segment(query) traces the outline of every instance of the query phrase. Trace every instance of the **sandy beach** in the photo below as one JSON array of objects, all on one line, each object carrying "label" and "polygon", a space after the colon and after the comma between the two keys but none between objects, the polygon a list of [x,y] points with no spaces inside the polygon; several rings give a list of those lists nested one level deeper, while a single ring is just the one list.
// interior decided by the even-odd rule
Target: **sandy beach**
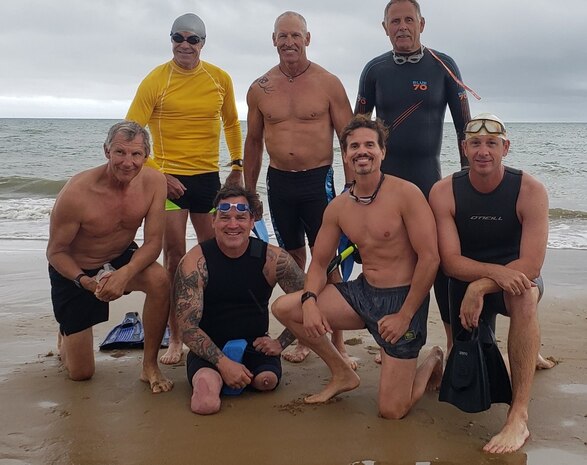
[{"label": "sandy beach", "polygon": [[[496,405],[482,414],[466,414],[447,404],[438,402],[436,394],[427,393],[406,418],[398,422],[378,418],[376,400],[379,366],[374,363],[374,341],[366,331],[346,332],[345,339],[356,338],[358,343],[347,347],[350,354],[359,360],[360,387],[324,405],[306,406],[300,401],[305,395],[319,391],[329,375],[325,365],[313,354],[301,366],[283,362],[284,376],[277,391],[267,394],[246,393],[237,397],[224,398],[221,413],[207,417],[193,415],[189,409],[190,390],[183,363],[162,369],[176,383],[172,393],[154,395],[139,379],[142,351],[96,352],[96,374],[90,382],[70,382],[56,355],[57,326],[52,313],[43,241],[13,241],[0,241],[0,446],[0,465],[33,464],[181,464],[193,463],[226,464],[473,464],[586,464],[587,456],[587,291],[583,285],[587,270],[587,251],[549,249],[543,275],[547,291],[539,308],[542,331],[542,354],[560,361],[554,369],[536,373],[530,410],[530,438],[521,451],[505,456],[490,456],[480,449],[502,427],[508,406]],[[112,303],[110,320],[95,327],[95,347],[127,311],[140,311],[143,296],[136,293]],[[430,311],[428,342],[423,354],[433,345],[445,346],[444,333],[435,304]],[[503,348],[507,339],[507,319],[498,322],[497,336]],[[282,328],[272,320],[271,335],[277,335]]]}]

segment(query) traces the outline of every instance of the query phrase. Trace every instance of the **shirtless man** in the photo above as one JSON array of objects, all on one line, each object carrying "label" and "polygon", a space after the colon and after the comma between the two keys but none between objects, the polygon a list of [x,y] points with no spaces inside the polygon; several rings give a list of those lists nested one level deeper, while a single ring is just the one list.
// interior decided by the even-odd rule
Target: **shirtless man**
[{"label": "shirtless man", "polygon": [[[367,328],[382,348],[382,367],[379,386],[379,412],[384,418],[399,419],[405,416],[427,389],[438,389],[442,374],[443,352],[436,346],[418,368],[417,357],[426,340],[429,293],[439,264],[434,219],[423,193],[414,185],[397,177],[383,174],[380,170],[385,153],[386,130],[379,120],[373,121],[362,114],[354,117],[342,133],[341,142],[346,164],[353,170],[355,181],[348,191],[332,201],[326,209],[304,286],[304,291],[280,297],[271,308],[277,318],[325,361],[332,373],[332,379],[321,392],[304,399],[308,403],[324,402],[340,393],[354,389],[359,385],[359,378],[324,335],[334,330]],[[336,248],[341,231],[361,250],[363,273],[356,280],[337,284],[326,284],[326,267]]]},{"label": "shirtless man", "polygon": [[[306,49],[311,40],[304,17],[289,10],[276,18],[272,39],[279,55],[279,63],[251,85],[247,95],[248,110],[247,121],[247,133],[244,149],[244,181],[247,188],[255,191],[261,168],[264,142],[269,156],[269,166],[267,174],[267,190],[273,225],[280,246],[289,252],[301,268],[305,270],[306,254],[305,234],[312,251],[325,207],[334,196],[333,173],[333,140],[334,130],[338,137],[353,114],[345,91],[338,78],[307,58]],[[310,351],[299,343],[293,352],[283,354],[285,359],[294,362],[302,362]],[[346,354],[341,332],[332,336],[337,349],[352,363]]]},{"label": "shirtless man", "polygon": [[[142,168],[150,153],[149,134],[135,122],[122,122],[114,125],[109,131],[104,147],[106,164],[77,174],[64,186],[55,203],[50,220],[50,232],[47,250],[52,298],[55,316],[59,324],[59,348],[61,359],[73,381],[89,380],[95,372],[92,326],[109,319],[109,303],[126,293],[136,290],[146,294],[143,312],[145,334],[143,367],[140,379],[150,384],[153,393],[172,390],[173,383],[161,374],[156,359],[165,328],[169,309],[170,284],[165,269],[156,262],[161,251],[162,237],[165,223],[164,210],[166,187],[165,177],[155,170]],[[133,242],[137,231],[144,219],[144,242],[140,247]],[[96,276],[108,262],[116,269],[96,282]]]},{"label": "shirtless man", "polygon": [[[212,216],[215,238],[199,244],[190,250],[180,262],[175,281],[175,309],[185,344],[190,348],[186,362],[188,379],[192,387],[191,410],[198,414],[212,414],[218,412],[221,406],[220,394],[223,383],[234,389],[241,389],[249,385],[256,391],[270,392],[276,388],[281,377],[280,353],[295,339],[287,329],[276,340],[268,336],[269,316],[268,302],[277,283],[286,292],[298,291],[303,287],[304,273],[285,250],[250,236],[254,221],[254,216],[260,208],[258,196],[238,186],[223,186],[214,200],[215,210]],[[241,364],[223,355],[222,348],[227,342],[235,339],[244,339],[248,342]]]},{"label": "shirtless man", "polygon": [[540,335],[537,307],[544,286],[540,274],[546,252],[548,229],[548,201],[546,188],[531,175],[502,165],[510,145],[503,122],[494,115],[485,113],[472,118],[465,128],[466,138],[462,145],[470,168],[442,179],[431,189],[430,202],[437,222],[442,267],[450,278],[449,292],[451,296],[450,312],[453,338],[464,328],[469,330],[478,326],[480,317],[493,326],[497,312],[509,317],[508,353],[511,373],[513,398],[503,429],[485,445],[484,450],[493,453],[513,452],[521,448],[528,437],[528,406],[537,359],[539,368],[550,368],[554,364],[539,357]]}]

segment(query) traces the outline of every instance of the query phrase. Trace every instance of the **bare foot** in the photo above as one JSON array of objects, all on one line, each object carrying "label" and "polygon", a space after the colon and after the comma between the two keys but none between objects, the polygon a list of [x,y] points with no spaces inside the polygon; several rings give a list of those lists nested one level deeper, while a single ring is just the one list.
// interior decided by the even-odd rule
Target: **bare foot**
[{"label": "bare foot", "polygon": [[160,358],[160,362],[167,365],[171,365],[179,363],[181,361],[183,354],[183,342],[170,342],[169,346],[167,350]]},{"label": "bare foot", "polygon": [[309,396],[304,399],[304,402],[310,404],[326,402],[340,393],[352,390],[358,387],[360,383],[360,378],[353,370],[349,368],[339,375],[331,379],[325,388],[320,393]]},{"label": "bare foot", "polygon": [[432,372],[427,384],[426,389],[428,391],[438,391],[442,380],[443,373],[444,355],[440,347],[434,346],[431,350],[428,357],[436,358],[436,364],[435,364]]},{"label": "bare foot", "polygon": [[350,357],[346,351],[342,351],[344,352],[340,352],[340,353],[342,357],[350,368],[355,371],[358,367],[358,364],[355,358]]},{"label": "bare foot", "polygon": [[374,362],[377,364],[381,364],[382,362],[382,358],[381,351],[380,351],[375,355],[374,360]]},{"label": "bare foot", "polygon": [[149,369],[144,367],[142,372],[140,376],[141,381],[149,383],[152,393],[158,393],[171,391],[173,387],[173,381],[170,380],[163,376],[158,367],[153,368]]},{"label": "bare foot", "polygon": [[552,357],[549,357],[545,358],[540,354],[538,354],[538,356],[536,364],[536,370],[541,370],[554,368],[553,367],[558,364],[558,361]]},{"label": "bare foot", "polygon": [[512,421],[508,421],[501,431],[501,432],[494,436],[482,449],[486,452],[498,454],[505,453],[510,453],[516,451],[522,447],[529,436],[529,432],[526,423],[522,420],[516,420]]},{"label": "bare foot", "polygon": [[311,352],[309,348],[303,345],[298,342],[294,349],[282,354],[282,357],[286,360],[292,363],[300,363],[304,361]]}]

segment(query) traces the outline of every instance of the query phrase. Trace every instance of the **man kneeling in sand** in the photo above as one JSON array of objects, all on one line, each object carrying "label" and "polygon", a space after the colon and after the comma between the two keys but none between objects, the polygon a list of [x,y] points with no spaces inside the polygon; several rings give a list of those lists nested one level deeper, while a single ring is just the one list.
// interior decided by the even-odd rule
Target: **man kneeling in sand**
[{"label": "man kneeling in sand", "polygon": [[[162,375],[157,364],[157,356],[168,316],[170,287],[167,273],[156,261],[161,251],[164,226],[164,207],[166,195],[166,182],[163,175],[152,169],[142,169],[150,151],[149,134],[136,123],[126,121],[116,124],[110,129],[104,147],[107,164],[77,174],[64,186],[55,203],[50,220],[50,232],[47,250],[54,313],[59,325],[59,348],[61,359],[73,381],[89,380],[95,372],[92,326],[109,319],[109,302],[117,299],[126,293],[136,290],[146,293],[143,315],[145,334],[143,367],[140,379],[150,384],[153,393],[171,391],[173,383]],[[133,242],[137,231],[144,219],[144,242],[140,247]],[[116,269],[111,272],[97,276],[107,262]]]},{"label": "man kneeling in sand", "polygon": [[[442,373],[443,354],[439,347],[435,347],[418,368],[417,358],[421,348],[426,343],[429,293],[439,265],[434,218],[425,198],[415,185],[393,176],[384,175],[380,169],[385,153],[386,130],[380,121],[372,121],[362,114],[353,118],[342,133],[341,142],[345,161],[356,178],[349,191],[335,198],[326,208],[305,283],[304,291],[281,297],[273,304],[272,311],[277,318],[325,361],[332,373],[332,378],[323,391],[304,400],[308,403],[324,402],[342,392],[351,390],[359,386],[359,377],[349,366],[325,335],[334,330],[368,329],[383,350],[382,368],[379,387],[379,412],[384,418],[399,419],[405,416],[427,389],[438,389]],[[355,281],[326,285],[326,268],[336,250],[341,232],[357,245],[361,253],[363,272]]]},{"label": "man kneeling in sand", "polygon": [[[281,377],[280,353],[296,338],[286,328],[277,340],[267,336],[269,324],[268,301],[277,283],[286,292],[298,291],[303,288],[304,274],[289,254],[284,250],[250,236],[256,213],[260,212],[261,205],[257,195],[238,186],[228,185],[219,191],[214,201],[215,206],[212,219],[215,238],[202,242],[190,250],[183,258],[178,267],[175,280],[175,311],[184,342],[190,349],[187,358],[187,376],[192,387],[191,410],[198,414],[212,414],[218,412],[221,406],[220,394],[223,384],[239,391],[249,385],[257,391],[270,391],[276,388]],[[247,343],[241,363],[227,357],[222,350],[226,342],[243,338]]]}]

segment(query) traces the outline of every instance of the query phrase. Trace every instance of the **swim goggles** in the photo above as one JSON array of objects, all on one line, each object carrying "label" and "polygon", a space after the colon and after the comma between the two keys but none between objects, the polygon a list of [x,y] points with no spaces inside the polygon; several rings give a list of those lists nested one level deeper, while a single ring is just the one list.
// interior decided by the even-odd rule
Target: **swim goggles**
[{"label": "swim goggles", "polygon": [[465,128],[465,133],[470,134],[474,134],[478,133],[484,129],[488,134],[495,135],[504,135],[506,132],[505,127],[499,122],[494,120],[486,119],[476,119],[468,122]]},{"label": "swim goggles", "polygon": [[220,212],[226,212],[230,211],[230,209],[234,207],[237,212],[245,213],[243,212],[251,212],[248,204],[242,203],[234,203],[222,202],[224,203],[219,203],[216,207],[211,210],[211,213]]},{"label": "swim goggles", "polygon": [[405,64],[407,62],[414,64],[419,62],[423,58],[424,54],[424,47],[425,46],[421,45],[419,53],[413,54],[407,56],[401,55],[397,55],[393,49],[392,53],[393,59],[396,64],[401,65]]},{"label": "swim goggles", "polygon": [[192,36],[185,37],[179,33],[175,33],[171,35],[172,40],[177,43],[180,44],[186,41],[191,45],[195,45],[201,42],[202,40],[203,39],[196,35],[190,35]]}]

